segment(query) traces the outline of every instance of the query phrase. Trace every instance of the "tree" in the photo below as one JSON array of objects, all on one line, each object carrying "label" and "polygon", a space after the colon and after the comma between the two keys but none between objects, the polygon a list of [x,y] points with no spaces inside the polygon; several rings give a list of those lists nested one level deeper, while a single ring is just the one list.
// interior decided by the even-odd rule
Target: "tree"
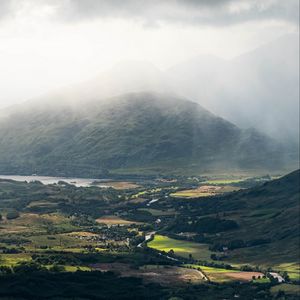
[{"label": "tree", "polygon": [[279,290],[276,296],[276,299],[283,299],[281,298],[285,299],[285,292],[281,290]]},{"label": "tree", "polygon": [[290,282],[290,279],[288,274],[285,270],[282,275],[282,276],[284,279],[284,280],[288,282],[289,280]]},{"label": "tree", "polygon": [[46,270],[46,269],[37,263],[35,262],[27,262],[23,261],[25,262],[20,262],[15,266],[13,267],[13,271],[16,273],[28,273],[35,272],[39,271]]},{"label": "tree", "polygon": [[20,216],[18,211],[14,210],[12,211],[11,211],[6,214],[6,218],[9,220],[11,219],[15,219],[19,217]]},{"label": "tree", "polygon": [[7,266],[0,266],[0,274],[11,274],[12,272],[11,268]]},{"label": "tree", "polygon": [[216,254],[211,254],[211,256],[210,256],[212,260],[218,260],[218,258]]},{"label": "tree", "polygon": [[55,264],[49,269],[49,271],[54,272],[63,272],[65,271],[65,267],[61,265]]},{"label": "tree", "polygon": [[168,253],[168,255],[173,256],[174,256],[175,253],[173,249],[170,249]]}]

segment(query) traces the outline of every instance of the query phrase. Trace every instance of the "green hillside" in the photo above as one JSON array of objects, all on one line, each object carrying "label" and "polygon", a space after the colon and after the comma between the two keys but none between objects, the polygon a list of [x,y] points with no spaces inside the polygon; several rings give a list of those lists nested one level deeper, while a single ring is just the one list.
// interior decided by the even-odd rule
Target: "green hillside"
[{"label": "green hillside", "polygon": [[[201,233],[202,231],[209,234],[209,241],[212,249],[221,253],[225,247],[229,249],[228,258],[231,261],[255,264],[268,265],[274,265],[284,263],[292,263],[299,262],[299,255],[298,251],[299,243],[299,228],[300,216],[299,218],[300,205],[299,201],[300,195],[300,171],[297,170],[281,178],[268,182],[263,185],[221,196],[209,197],[202,199],[186,200],[176,203],[176,206],[184,206],[183,212],[170,228],[174,231],[178,232],[195,230]],[[213,224],[220,223],[220,219],[225,226],[225,219],[228,222],[235,222],[236,226],[229,227],[227,222],[227,227],[223,226],[223,230],[216,230],[212,226],[213,230],[207,231],[213,220]],[[196,226],[201,225],[200,229]]]},{"label": "green hillside", "polygon": [[99,176],[106,170],[134,167],[143,168],[153,166],[162,169],[171,165],[172,169],[181,168],[188,169],[190,165],[197,166],[201,169],[214,168],[238,168],[243,169],[256,168],[277,169],[281,167],[283,161],[281,150],[272,140],[253,130],[242,130],[231,123],[214,115],[195,103],[174,97],[147,93],[125,95],[104,101],[92,101],[76,104],[59,103],[59,99],[54,99],[52,103],[44,106],[29,102],[26,107],[22,106],[0,118],[0,173],[24,173],[29,174]]}]

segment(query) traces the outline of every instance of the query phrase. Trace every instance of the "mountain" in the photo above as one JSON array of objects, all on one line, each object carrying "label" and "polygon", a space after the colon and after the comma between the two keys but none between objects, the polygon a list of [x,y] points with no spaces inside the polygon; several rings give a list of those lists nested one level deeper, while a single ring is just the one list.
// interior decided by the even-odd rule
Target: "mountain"
[{"label": "mountain", "polygon": [[243,128],[253,127],[278,140],[298,146],[299,141],[299,34],[290,34],[230,60],[223,60],[213,56],[201,56],[171,67],[167,72],[178,93],[187,97],[193,99],[213,112],[225,118]]},{"label": "mountain", "polygon": [[[277,262],[298,262],[299,258],[299,224],[300,220],[299,216],[300,178],[300,170],[296,170],[288,175],[253,188],[235,193],[221,200],[222,204],[217,204],[228,208],[222,212],[231,211],[233,206],[239,206],[238,212],[234,213],[236,219],[240,225],[239,229],[223,235],[222,240],[227,242],[239,239],[249,243],[249,247],[243,247],[233,251],[232,257],[237,259],[246,258],[250,261],[264,262],[268,261]],[[248,242],[252,240],[252,245]]]},{"label": "mountain", "polygon": [[182,168],[187,169],[193,166],[203,170],[210,168],[222,169],[226,168],[235,169],[278,169],[282,167],[283,161],[282,150],[273,140],[254,130],[242,130],[231,123],[211,113],[196,103],[170,95],[153,93],[133,93],[98,101],[90,101],[83,104],[58,101],[44,103],[38,102],[32,102],[6,113],[0,120],[0,173],[15,173],[81,176],[97,176],[107,169],[156,167],[160,169],[171,169]]}]

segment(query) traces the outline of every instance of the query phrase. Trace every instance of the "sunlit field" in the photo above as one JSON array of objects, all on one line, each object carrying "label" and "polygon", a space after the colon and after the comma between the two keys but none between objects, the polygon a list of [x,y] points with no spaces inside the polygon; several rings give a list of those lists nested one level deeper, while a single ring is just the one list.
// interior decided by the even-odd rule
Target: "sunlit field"
[{"label": "sunlit field", "polygon": [[174,251],[175,255],[182,256],[188,258],[191,254],[193,258],[200,260],[210,260],[210,256],[211,252],[208,250],[208,246],[204,244],[200,244],[192,242],[190,242],[182,240],[177,240],[170,238],[166,236],[159,235],[155,235],[154,239],[148,243],[148,247],[156,249],[162,251],[168,252],[172,249]]},{"label": "sunlit field", "polygon": [[225,185],[225,186],[204,185],[199,187],[195,189],[184,190],[169,194],[173,197],[192,198],[203,197],[207,197],[235,191],[239,190],[239,188]]}]

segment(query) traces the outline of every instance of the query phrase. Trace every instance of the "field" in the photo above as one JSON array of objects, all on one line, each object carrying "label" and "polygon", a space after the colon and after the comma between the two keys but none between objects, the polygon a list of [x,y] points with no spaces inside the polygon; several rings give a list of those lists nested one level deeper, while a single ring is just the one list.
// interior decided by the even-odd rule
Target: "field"
[{"label": "field", "polygon": [[64,266],[65,270],[65,271],[69,272],[84,271],[91,271],[91,268],[90,267],[82,266],[72,266],[66,265]]},{"label": "field", "polygon": [[62,228],[71,230],[76,228],[70,224],[70,220],[62,215],[58,214],[46,214],[26,213],[22,213],[18,218],[10,220],[5,220],[1,222],[1,230],[0,235],[5,234],[13,233],[38,232],[42,232],[46,230],[50,226],[54,228],[58,228],[63,229]]},{"label": "field", "polygon": [[288,274],[290,278],[290,279],[299,281],[300,279],[300,264],[298,263],[283,263],[285,264],[281,264],[274,267],[274,269],[281,271],[286,271]]},{"label": "field", "polygon": [[110,187],[114,189],[119,190],[134,189],[139,187],[141,186],[137,184],[132,182],[124,181],[108,181],[104,182],[101,182],[97,183],[97,182],[94,184],[100,187]]},{"label": "field", "polygon": [[106,216],[96,219],[96,222],[101,223],[108,225],[126,225],[137,224],[138,222],[129,221],[116,216],[110,215],[111,216]]},{"label": "field", "polygon": [[208,249],[208,245],[191,242],[182,240],[177,240],[170,238],[166,236],[159,235],[155,235],[154,239],[148,243],[148,247],[156,249],[162,251],[168,252],[172,249],[176,255],[188,258],[190,254],[191,254],[193,258],[200,260],[210,260],[210,257],[211,253]]},{"label": "field", "polygon": [[243,182],[243,181],[247,179],[245,178],[243,178],[239,179],[215,179],[207,180],[202,182],[203,184],[216,185],[229,185],[231,184]]},{"label": "field", "polygon": [[[190,268],[196,269],[200,269],[210,281],[215,282],[224,283],[222,282],[239,281],[251,281],[253,280],[253,276],[255,276],[255,278],[261,277],[262,279],[258,279],[255,281],[260,282],[261,282],[265,279],[262,278],[264,274],[263,274],[259,272],[243,272],[236,270],[231,270],[220,268],[204,266],[192,264],[186,264],[185,267]],[[269,280],[267,279],[263,282],[268,282]]]},{"label": "field", "polygon": [[229,192],[232,192],[238,190],[238,188],[230,186],[216,186],[204,185],[206,186],[201,186],[195,189],[184,190],[169,194],[171,195],[169,196],[175,197],[192,198],[205,197],[212,196]]},{"label": "field", "polygon": [[31,260],[31,256],[29,254],[23,253],[20,253],[16,254],[1,254],[0,260],[0,264],[4,266],[13,266],[21,262],[23,262]]},{"label": "field", "polygon": [[130,266],[126,264],[118,263],[106,263],[104,264],[97,264],[92,266],[93,269],[104,271],[113,271],[121,273],[121,277],[127,277],[131,276],[136,277],[143,278],[144,281],[148,283],[152,282],[155,283],[159,283],[165,286],[169,286],[175,284],[180,285],[189,283],[198,284],[204,281],[202,274],[198,270],[179,267],[174,266],[152,265],[144,265],[137,269],[130,268]]}]

